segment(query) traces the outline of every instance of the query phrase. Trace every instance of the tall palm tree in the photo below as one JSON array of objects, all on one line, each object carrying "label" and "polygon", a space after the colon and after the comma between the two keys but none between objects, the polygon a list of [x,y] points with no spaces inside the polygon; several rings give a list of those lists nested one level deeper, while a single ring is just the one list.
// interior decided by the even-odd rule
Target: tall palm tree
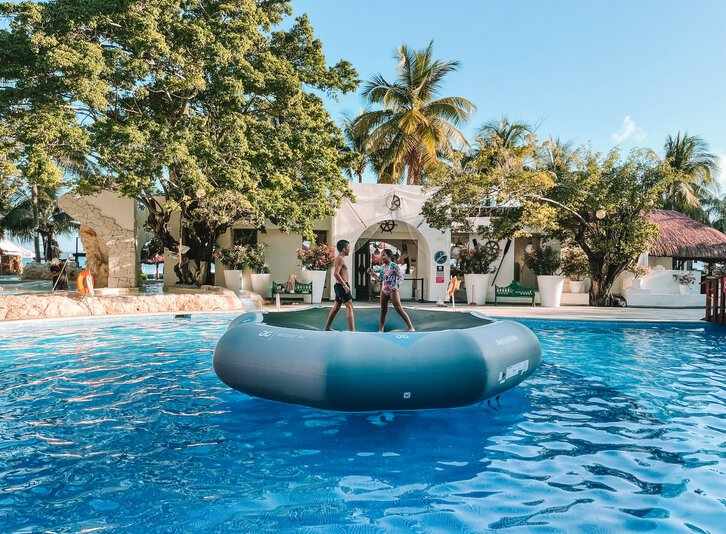
[{"label": "tall palm tree", "polygon": [[381,108],[363,113],[355,120],[353,126],[356,133],[365,139],[366,154],[375,154],[375,167],[381,182],[398,182],[406,172],[408,184],[420,184],[426,171],[458,146],[467,146],[466,139],[457,127],[468,119],[476,107],[467,99],[459,96],[437,97],[446,75],[458,69],[459,62],[433,59],[433,42],[422,50],[413,50],[403,44],[398,51],[397,81],[389,82],[380,74],[373,77],[364,87],[363,96],[373,105]]},{"label": "tall palm tree", "polygon": [[672,184],[664,194],[663,207],[667,209],[673,209],[687,213],[698,218],[701,205],[700,199],[709,194],[704,189],[714,183],[714,177],[718,168],[717,159],[715,155],[709,152],[707,143],[698,136],[691,136],[686,133],[678,132],[675,137],[669,135],[666,139],[664,150],[664,156],[674,174],[675,178]]}]

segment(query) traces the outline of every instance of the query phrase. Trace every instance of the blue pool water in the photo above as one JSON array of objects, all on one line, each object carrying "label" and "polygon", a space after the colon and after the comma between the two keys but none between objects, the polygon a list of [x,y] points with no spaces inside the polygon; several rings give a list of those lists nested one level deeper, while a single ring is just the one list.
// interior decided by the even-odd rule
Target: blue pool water
[{"label": "blue pool water", "polygon": [[726,330],[702,326],[526,321],[542,340],[545,362],[533,378],[502,397],[501,406],[480,405],[447,411],[345,415],[253,399],[221,385],[211,369],[212,350],[231,316],[203,316],[188,320],[153,318],[0,326],[0,532],[336,532],[624,532],[724,532],[726,523]]}]

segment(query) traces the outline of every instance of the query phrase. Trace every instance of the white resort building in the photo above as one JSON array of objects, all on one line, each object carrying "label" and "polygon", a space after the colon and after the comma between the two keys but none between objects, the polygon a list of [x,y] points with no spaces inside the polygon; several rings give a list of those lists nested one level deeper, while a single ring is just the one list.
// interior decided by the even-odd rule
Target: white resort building
[{"label": "white resort building", "polygon": [[[334,245],[340,239],[349,240],[353,252],[347,259],[355,299],[368,300],[371,295],[369,268],[375,247],[383,243],[398,250],[405,257],[406,277],[402,290],[402,299],[436,302],[445,299],[449,278],[452,247],[465,245],[478,236],[441,231],[430,227],[420,214],[427,194],[421,186],[353,183],[354,201],[345,199],[334,216],[315,225],[316,241]],[[697,281],[684,290],[675,275],[692,268],[693,261],[726,261],[726,235],[701,225],[694,229],[692,220],[674,212],[656,212],[651,219],[662,228],[661,239],[651,253],[641,258],[642,266],[650,268],[637,279],[629,272],[618,281],[615,289],[633,306],[702,307],[706,300],[699,290],[700,272],[694,271]],[[80,234],[90,267],[99,287],[122,288],[134,286],[139,266],[141,246],[149,237],[143,229],[143,214],[132,200],[105,191],[98,195],[86,197],[67,195],[61,199],[60,206],[81,223]],[[283,282],[302,269],[296,253],[303,243],[302,235],[284,232],[270,224],[264,232],[242,226],[235,227],[219,240],[220,247],[228,247],[234,243],[265,243],[265,259],[274,281]],[[514,281],[525,287],[537,288],[536,276],[523,264],[525,250],[538,243],[538,237],[509,239],[487,244],[500,252],[487,285],[487,302],[494,302],[495,286],[507,286]],[[566,281],[562,305],[588,305],[587,284],[575,294]],[[171,251],[166,251],[164,270],[164,286],[175,285],[177,279],[173,269],[178,259]],[[215,266],[215,284],[225,286],[224,266],[218,261]],[[329,299],[332,285],[330,272],[322,296]],[[248,275],[243,283],[244,289],[252,289]]]}]

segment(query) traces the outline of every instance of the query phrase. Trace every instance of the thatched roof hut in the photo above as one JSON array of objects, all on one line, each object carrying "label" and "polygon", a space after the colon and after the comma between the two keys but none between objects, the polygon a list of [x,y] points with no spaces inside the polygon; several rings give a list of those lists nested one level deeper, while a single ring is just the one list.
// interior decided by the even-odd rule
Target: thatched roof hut
[{"label": "thatched roof hut", "polygon": [[726,261],[726,235],[716,229],[694,220],[680,212],[668,210],[654,210],[648,217],[650,221],[658,225],[661,234],[649,251],[649,256],[670,257],[685,260],[695,260],[708,262],[719,261]]}]

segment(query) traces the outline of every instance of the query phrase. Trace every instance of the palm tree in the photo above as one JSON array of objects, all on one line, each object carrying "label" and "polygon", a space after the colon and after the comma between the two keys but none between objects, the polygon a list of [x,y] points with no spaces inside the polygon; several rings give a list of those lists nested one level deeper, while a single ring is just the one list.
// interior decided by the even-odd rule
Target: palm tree
[{"label": "palm tree", "polygon": [[357,133],[353,126],[354,120],[349,117],[344,117],[342,130],[346,143],[346,151],[348,154],[349,160],[344,170],[347,176],[352,179],[357,178],[359,183],[362,183],[365,171],[371,161],[370,157],[366,152],[365,146],[366,142],[365,137]]},{"label": "palm tree", "polygon": [[709,196],[705,189],[714,183],[714,177],[718,168],[716,156],[708,151],[708,144],[699,137],[678,132],[675,137],[669,135],[666,140],[664,148],[665,158],[674,174],[674,181],[664,194],[663,201],[663,207],[684,212],[692,216],[703,219],[703,213],[699,213],[701,209],[701,199]]},{"label": "palm tree", "polygon": [[708,216],[707,222],[713,227],[726,234],[726,195],[719,196],[718,192],[713,192],[712,196],[703,202],[703,206]]},{"label": "palm tree", "polygon": [[477,143],[495,144],[500,147],[509,149],[519,147],[523,145],[529,135],[533,133],[532,127],[522,122],[510,122],[506,117],[502,117],[499,121],[489,121],[480,128],[477,137]]},{"label": "palm tree", "polygon": [[76,231],[77,225],[71,217],[60,209],[56,203],[56,190],[50,191],[39,191],[37,203],[29,196],[19,198],[15,204],[9,209],[2,220],[2,227],[11,236],[25,240],[33,240],[36,244],[35,261],[41,261],[41,245],[42,247],[42,256],[47,260],[57,257],[59,251],[56,237],[60,235],[70,235]]},{"label": "palm tree", "polygon": [[366,154],[376,154],[374,164],[380,182],[398,182],[406,172],[408,184],[420,184],[426,171],[438,162],[439,157],[446,157],[457,146],[467,146],[466,139],[457,127],[468,119],[476,106],[466,98],[456,96],[436,97],[447,74],[457,70],[459,63],[454,61],[433,60],[432,42],[425,49],[416,51],[403,44],[397,53],[399,59],[397,81],[389,82],[380,74],[373,77],[364,87],[363,96],[373,105],[378,105],[380,109],[363,113],[354,122],[353,127],[357,135],[365,140]]}]

